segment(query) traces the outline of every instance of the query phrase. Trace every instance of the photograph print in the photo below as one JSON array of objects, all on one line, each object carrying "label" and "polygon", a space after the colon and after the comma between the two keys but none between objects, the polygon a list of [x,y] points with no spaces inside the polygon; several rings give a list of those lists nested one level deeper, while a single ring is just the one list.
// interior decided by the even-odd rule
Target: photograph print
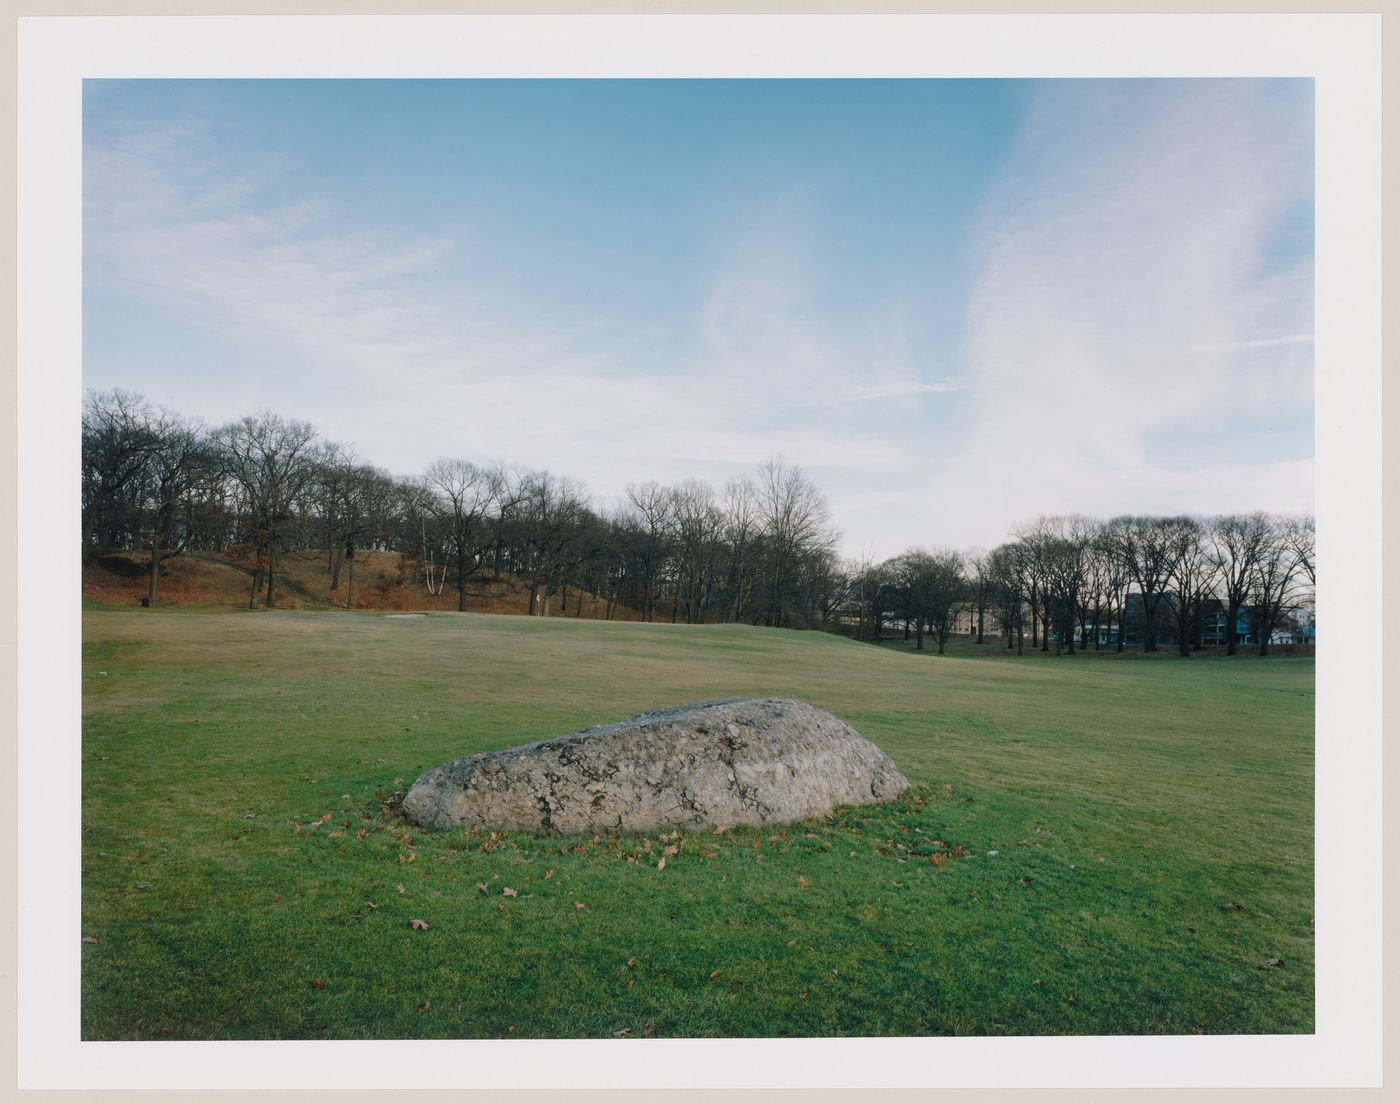
[{"label": "photograph print", "polygon": [[820,1037],[1310,1035],[1314,1033],[1314,81],[1305,78],[889,79],[85,79],[82,97],[82,638],[81,1035],[83,1040],[654,1039]]}]

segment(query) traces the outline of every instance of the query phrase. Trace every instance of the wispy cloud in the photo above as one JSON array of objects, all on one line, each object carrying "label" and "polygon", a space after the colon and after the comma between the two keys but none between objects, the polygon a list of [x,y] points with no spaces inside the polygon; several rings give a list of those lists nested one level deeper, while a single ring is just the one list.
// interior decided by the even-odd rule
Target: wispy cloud
[{"label": "wispy cloud", "polygon": [[[818,270],[807,255],[801,217],[764,207],[724,253],[688,322],[661,333],[649,319],[612,318],[589,303],[562,303],[494,289],[488,262],[444,237],[406,237],[392,227],[348,226],[329,195],[286,194],[287,167],[271,159],[229,166],[194,133],[172,130],[115,135],[88,147],[86,258],[91,292],[154,304],[238,343],[275,351],[260,402],[312,420],[329,436],[353,441],[374,462],[409,473],[439,454],[547,467],[581,478],[604,500],[640,479],[723,478],[777,453],[810,470],[888,471],[907,462],[906,453],[880,434],[843,424],[839,401],[940,391],[945,385],[918,383],[897,356],[879,371],[868,368],[869,341],[835,329],[822,318]],[[191,373],[165,401],[234,416],[227,393],[239,390],[233,381]],[[852,380],[895,381],[861,392]]]},{"label": "wispy cloud", "polygon": [[906,397],[914,395],[946,393],[963,390],[963,386],[958,383],[945,381],[937,382],[926,382],[915,380],[904,380],[874,388],[861,389],[851,392],[848,398],[854,401]]},{"label": "wispy cloud", "polygon": [[[961,359],[972,416],[967,447],[947,472],[929,481],[928,499],[978,519],[984,540],[995,540],[1011,521],[1040,513],[1300,508],[1311,502],[1310,461],[1258,463],[1255,455],[1279,456],[1276,440],[1263,449],[1249,421],[1284,425],[1311,410],[1311,251],[1271,252],[1282,225],[1311,211],[1311,126],[1303,88],[1253,82],[1150,82],[1121,86],[1111,96],[1090,82],[1041,85],[1028,119],[981,215],[982,267],[969,301]],[[1214,432],[1216,448],[1192,454],[1204,430]],[[1182,358],[1185,349],[1212,350],[1212,357]]]}]

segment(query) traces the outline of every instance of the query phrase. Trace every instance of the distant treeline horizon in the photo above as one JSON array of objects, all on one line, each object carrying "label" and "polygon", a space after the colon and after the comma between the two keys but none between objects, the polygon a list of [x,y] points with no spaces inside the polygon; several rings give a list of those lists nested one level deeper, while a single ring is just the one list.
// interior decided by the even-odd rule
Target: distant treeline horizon
[{"label": "distant treeline horizon", "polygon": [[158,605],[161,563],[190,550],[224,555],[251,568],[248,608],[276,605],[280,559],[289,552],[324,552],[330,588],[353,607],[355,551],[398,551],[430,594],[452,589],[465,612],[469,585],[478,574],[514,574],[529,588],[529,613],[548,616],[554,599],[585,592],[601,600],[609,620],[623,607],[642,620],[743,623],[790,628],[845,626],[859,639],[878,640],[886,626],[904,626],[921,650],[928,635],[941,653],[960,611],[980,644],[994,631],[1008,647],[1065,650],[1124,646],[1130,619],[1150,652],[1169,639],[1183,656],[1200,646],[1208,612],[1228,626],[1220,641],[1234,655],[1237,622],[1247,623],[1261,654],[1294,611],[1309,606],[1315,582],[1313,517],[1268,514],[1047,516],[1015,527],[993,550],[914,547],[880,562],[839,557],[837,531],[825,495],[800,468],[775,458],[718,488],[693,478],[668,487],[653,481],[627,484],[625,496],[612,510],[590,505],[581,483],[553,472],[442,458],[415,476],[396,476],[358,459],[353,448],[323,439],[310,424],[263,411],[212,428],[161,407],[132,391],[87,391],[82,414],[82,548],[84,565],[115,551],[148,556],[148,605]]}]

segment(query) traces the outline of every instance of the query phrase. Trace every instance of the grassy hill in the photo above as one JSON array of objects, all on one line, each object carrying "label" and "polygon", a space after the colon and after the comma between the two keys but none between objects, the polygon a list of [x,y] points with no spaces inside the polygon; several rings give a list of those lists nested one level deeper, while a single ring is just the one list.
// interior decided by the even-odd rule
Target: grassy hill
[{"label": "grassy hill", "polygon": [[[412,618],[333,611],[134,611],[88,607],[84,614],[83,936],[83,1034],[86,1039],[712,1036],[1311,1032],[1313,1023],[1312,869],[1313,666],[1306,658],[1117,662],[938,657],[890,652],[811,632],[449,614]],[[393,797],[424,770],[459,755],[564,733],[652,708],[729,695],[793,695],[838,714],[890,754],[916,787],[900,802],[781,829],[639,837],[556,838],[410,830],[391,812]]]}]

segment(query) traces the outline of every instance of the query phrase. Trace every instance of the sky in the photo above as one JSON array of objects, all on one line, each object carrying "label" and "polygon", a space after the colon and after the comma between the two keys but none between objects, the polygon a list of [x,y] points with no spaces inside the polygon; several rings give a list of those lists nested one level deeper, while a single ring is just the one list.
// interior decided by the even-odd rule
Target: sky
[{"label": "sky", "polygon": [[703,479],[717,486],[774,456],[799,467],[827,494],[844,554],[882,559],[912,547],[992,547],[1038,515],[1311,510],[1313,491],[1313,88],[1311,80],[243,80],[86,80],[84,88],[84,387],[126,389],[213,426],[265,409],[307,421],[369,463],[407,477],[443,457],[548,469],[582,482],[599,508],[614,506],[630,483]]}]

